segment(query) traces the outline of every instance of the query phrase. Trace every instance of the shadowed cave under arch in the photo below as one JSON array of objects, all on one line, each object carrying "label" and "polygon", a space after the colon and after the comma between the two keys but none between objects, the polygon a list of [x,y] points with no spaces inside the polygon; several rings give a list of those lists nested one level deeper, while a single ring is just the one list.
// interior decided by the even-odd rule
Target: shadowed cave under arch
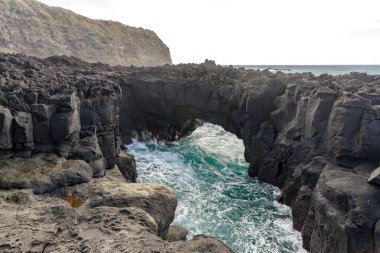
[{"label": "shadowed cave under arch", "polygon": [[[131,142],[131,137],[152,138],[172,140],[191,132],[192,126],[188,120],[200,118],[221,126],[243,140],[245,148],[245,158],[250,164],[250,175],[281,188],[282,192],[281,202],[292,207],[294,227],[301,231],[304,247],[313,252],[380,252],[380,195],[379,170],[374,170],[380,166],[380,84],[378,76],[356,73],[338,76],[325,75],[272,73],[268,71],[248,70],[217,66],[213,63],[198,64],[169,65],[151,68],[121,67],[86,63],[74,58],[54,57],[44,60],[19,56],[0,56],[3,68],[0,124],[3,130],[0,145],[2,158],[20,157],[27,158],[40,153],[50,153],[69,159],[74,158],[86,161],[91,167],[93,177],[104,177],[107,169],[113,168],[120,156],[119,144]],[[45,191],[49,189],[33,184],[36,189]]]},{"label": "shadowed cave under arch", "polygon": [[248,163],[253,163],[251,149],[252,137],[263,131],[272,131],[269,121],[273,106],[271,102],[285,91],[285,84],[276,81],[265,83],[252,89],[244,87],[235,87],[231,85],[205,84],[197,84],[189,83],[179,84],[175,82],[151,81],[138,80],[122,83],[122,100],[120,112],[120,120],[121,136],[124,143],[128,143],[132,137],[143,139],[154,138],[168,140],[174,140],[182,137],[193,131],[197,125],[198,119],[222,126],[225,130],[234,134],[245,142],[245,157]]},{"label": "shadowed cave under arch", "polygon": [[[174,140],[186,135],[196,128],[195,119],[201,119],[220,126],[242,139],[245,147],[245,159],[250,164],[249,175],[281,188],[282,194],[280,201],[292,207],[294,227],[302,233],[304,248],[317,252],[325,252],[331,245],[331,241],[335,241],[339,252],[371,252],[376,247],[378,234],[374,228],[380,216],[380,201],[372,196],[380,196],[380,190],[366,182],[369,175],[379,164],[380,138],[372,126],[380,124],[376,117],[370,116],[378,113],[378,105],[367,101],[375,98],[370,96],[359,96],[353,93],[352,88],[346,81],[353,77],[339,78],[301,74],[286,75],[282,73],[273,74],[268,71],[245,71],[211,66],[181,66],[139,70],[121,79],[122,97],[120,108],[121,141],[128,144],[132,138]],[[358,212],[369,221],[365,226],[356,224],[351,217]],[[361,189],[354,193],[348,188],[353,181]],[[375,201],[360,207],[364,198],[370,198]],[[345,224],[351,224],[349,228]]]}]

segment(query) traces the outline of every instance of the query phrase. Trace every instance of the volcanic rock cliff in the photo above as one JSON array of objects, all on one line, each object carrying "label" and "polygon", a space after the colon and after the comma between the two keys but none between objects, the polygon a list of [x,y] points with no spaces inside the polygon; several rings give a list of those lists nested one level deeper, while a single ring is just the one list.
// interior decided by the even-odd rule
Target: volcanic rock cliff
[{"label": "volcanic rock cliff", "polygon": [[199,65],[184,65],[139,69],[123,75],[121,82],[122,95],[120,124],[123,142],[128,142],[130,138],[152,138],[174,140],[191,132],[197,124],[196,118],[220,125],[243,140],[245,147],[245,158],[250,164],[249,175],[282,188],[280,201],[292,207],[294,227],[302,232],[304,247],[312,252],[380,252],[380,185],[367,183],[372,172],[371,182],[375,183],[379,178],[380,171],[375,169],[380,166],[380,76],[372,76],[356,73],[334,77],[329,75],[295,74],[272,73],[268,71],[240,70],[219,67],[210,62]]},{"label": "volcanic rock cliff", "polygon": [[0,52],[13,53],[19,53],[44,58],[55,55],[75,56],[90,62],[101,62],[114,65],[154,66],[158,65],[171,64],[171,59],[169,49],[153,31],[127,26],[117,22],[93,20],[61,8],[50,7],[34,0],[0,0]]},{"label": "volcanic rock cliff", "polygon": [[[0,167],[0,188],[21,190],[1,190],[1,210],[7,210],[4,215],[9,219],[1,231],[6,237],[0,236],[0,246],[12,252],[21,247],[40,247],[54,249],[64,242],[78,250],[82,250],[79,241],[84,240],[86,247],[101,250],[101,245],[110,248],[120,249],[125,246],[119,239],[129,240],[137,247],[145,249],[181,249],[187,252],[230,252],[224,245],[212,238],[201,237],[182,243],[169,244],[156,236],[165,238],[174,215],[175,193],[164,186],[146,185],[120,187],[121,172],[128,181],[134,181],[133,159],[119,151],[119,144],[131,142],[131,138],[175,140],[190,133],[197,125],[199,119],[220,125],[244,140],[246,160],[250,163],[249,175],[280,187],[283,191],[280,201],[292,207],[294,227],[302,232],[304,247],[313,252],[380,252],[380,200],[379,171],[374,169],[380,166],[380,77],[356,73],[334,77],[327,75],[315,76],[311,74],[288,74],[220,67],[211,62],[199,65],[185,65],[138,68],[112,67],[101,64],[89,64],[74,58],[56,57],[43,60],[21,56],[0,56],[0,110],[1,156],[6,159]],[[48,224],[56,224],[48,234],[34,233],[34,240],[22,240],[9,230],[29,238],[28,228],[42,224],[43,216]],[[84,202],[81,209],[75,209],[76,216],[63,210],[64,202],[56,199],[74,195]],[[85,236],[90,230],[97,239],[94,229],[108,233],[105,244],[98,244]],[[154,235],[149,235],[135,236],[137,225],[150,229]],[[68,230],[74,216],[79,232]],[[62,226],[57,222],[64,218],[70,220]],[[49,212],[41,212],[46,206],[50,207]],[[125,238],[126,229],[133,232]],[[123,220],[124,215],[135,218]]]},{"label": "volcanic rock cliff", "polygon": [[184,242],[186,235],[181,228],[169,226],[173,220],[177,202],[175,191],[163,185],[130,183],[136,181],[136,169],[133,157],[121,151],[119,147],[119,109],[121,98],[121,90],[117,80],[119,75],[117,69],[108,65],[96,64],[91,65],[75,58],[61,57],[54,57],[42,60],[21,56],[0,56],[0,252],[141,252],[199,252],[232,253],[230,249],[217,239],[201,235]]}]

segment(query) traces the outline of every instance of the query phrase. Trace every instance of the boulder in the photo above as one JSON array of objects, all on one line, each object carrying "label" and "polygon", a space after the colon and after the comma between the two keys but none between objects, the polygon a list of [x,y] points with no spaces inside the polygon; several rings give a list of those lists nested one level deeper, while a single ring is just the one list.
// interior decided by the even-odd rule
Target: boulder
[{"label": "boulder", "polygon": [[87,204],[93,208],[101,206],[124,207],[136,207],[142,209],[155,219],[158,227],[157,231],[157,235],[163,238],[165,238],[168,232],[170,224],[174,218],[174,214],[177,204],[176,192],[167,186],[156,184],[134,184],[110,182],[100,182],[90,187],[89,192],[91,194]]},{"label": "boulder", "polygon": [[136,182],[137,176],[136,164],[133,156],[125,152],[122,152],[118,158],[117,156],[116,164],[117,162],[117,166],[125,179],[126,180],[129,182]]},{"label": "boulder", "polygon": [[188,233],[188,231],[186,228],[176,225],[171,225],[169,228],[169,229],[166,240],[170,242],[181,241],[185,241]]}]

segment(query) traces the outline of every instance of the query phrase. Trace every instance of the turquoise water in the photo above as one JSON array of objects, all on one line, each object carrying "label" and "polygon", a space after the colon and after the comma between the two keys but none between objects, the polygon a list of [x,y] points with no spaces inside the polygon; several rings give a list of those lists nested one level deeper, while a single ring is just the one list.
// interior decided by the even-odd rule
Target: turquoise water
[{"label": "turquoise water", "polygon": [[135,156],[137,164],[139,182],[153,182],[165,184],[175,189],[179,200],[174,223],[186,227],[190,232],[188,238],[201,233],[212,235],[222,240],[236,252],[247,253],[260,252],[282,253],[289,252],[303,252],[300,233],[292,229],[292,222],[289,208],[276,202],[274,196],[280,192],[277,188],[248,177],[247,172],[248,165],[245,161],[243,155],[244,148],[242,142],[233,135],[224,131],[221,127],[210,124],[205,124],[188,137],[176,142],[136,142],[127,146],[127,150]]}]

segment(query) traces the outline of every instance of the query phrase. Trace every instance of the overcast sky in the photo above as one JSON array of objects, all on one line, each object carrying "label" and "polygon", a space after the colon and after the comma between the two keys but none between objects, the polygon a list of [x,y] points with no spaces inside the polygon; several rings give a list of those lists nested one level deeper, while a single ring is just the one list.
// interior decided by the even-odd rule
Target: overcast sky
[{"label": "overcast sky", "polygon": [[215,60],[219,64],[380,64],[380,0],[190,0],[55,0],[39,0],[49,5],[63,7],[91,18],[113,20],[121,22],[128,25],[150,29],[156,32],[159,36],[170,49],[173,63],[203,62],[206,58]]}]

